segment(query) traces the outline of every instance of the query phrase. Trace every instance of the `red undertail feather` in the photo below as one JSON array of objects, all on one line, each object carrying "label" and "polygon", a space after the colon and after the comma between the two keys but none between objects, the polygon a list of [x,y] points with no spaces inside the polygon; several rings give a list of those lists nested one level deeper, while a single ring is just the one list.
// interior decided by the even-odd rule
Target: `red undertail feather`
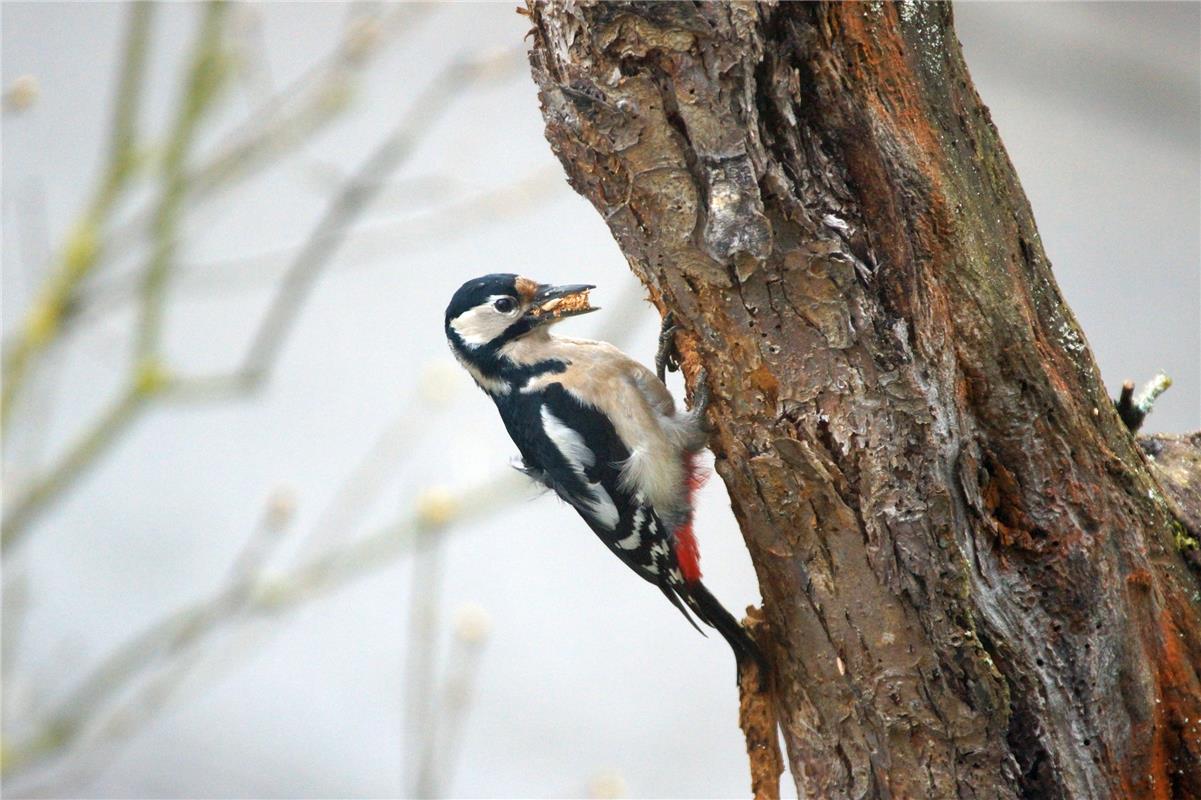
[{"label": "red undertail feather", "polygon": [[699,550],[693,530],[691,515],[696,491],[704,484],[708,476],[705,470],[698,462],[696,454],[686,454],[684,458],[690,511],[688,520],[675,530],[675,555],[681,574],[687,583],[695,583],[702,578]]}]

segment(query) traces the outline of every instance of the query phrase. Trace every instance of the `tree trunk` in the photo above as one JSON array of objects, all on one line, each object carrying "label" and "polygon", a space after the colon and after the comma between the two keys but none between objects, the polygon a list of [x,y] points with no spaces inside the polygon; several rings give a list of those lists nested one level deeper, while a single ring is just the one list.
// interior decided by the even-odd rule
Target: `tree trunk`
[{"label": "tree trunk", "polygon": [[1054,282],[1024,193],[965,67],[948,6],[940,3],[606,4],[553,0],[532,3],[532,64],[551,144],[575,189],[595,205],[659,308],[672,311],[684,330],[677,338],[690,385],[703,365],[712,389],[713,451],[759,576],[776,708],[798,792],[808,797],[997,798],[1201,797],[1201,585],[1182,557],[1188,532],[1108,398],[1086,341]]}]

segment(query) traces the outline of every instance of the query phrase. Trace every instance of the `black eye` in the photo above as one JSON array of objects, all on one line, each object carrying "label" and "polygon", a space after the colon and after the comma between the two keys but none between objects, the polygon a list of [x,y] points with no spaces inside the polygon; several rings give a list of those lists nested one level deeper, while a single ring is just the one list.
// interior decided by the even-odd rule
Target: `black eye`
[{"label": "black eye", "polygon": [[494,301],[493,305],[496,310],[502,313],[510,313],[516,306],[516,302],[511,298],[505,296]]}]

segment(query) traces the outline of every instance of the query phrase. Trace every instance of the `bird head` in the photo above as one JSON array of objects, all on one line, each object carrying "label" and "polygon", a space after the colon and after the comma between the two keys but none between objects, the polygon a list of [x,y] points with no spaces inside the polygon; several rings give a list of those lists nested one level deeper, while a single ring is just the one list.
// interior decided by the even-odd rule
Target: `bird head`
[{"label": "bird head", "polygon": [[495,352],[502,345],[533,333],[564,319],[597,310],[589,301],[589,292],[595,286],[579,284],[558,286],[543,284],[514,274],[492,274],[468,281],[454,294],[446,311],[446,335],[457,352],[465,354],[481,349]]}]

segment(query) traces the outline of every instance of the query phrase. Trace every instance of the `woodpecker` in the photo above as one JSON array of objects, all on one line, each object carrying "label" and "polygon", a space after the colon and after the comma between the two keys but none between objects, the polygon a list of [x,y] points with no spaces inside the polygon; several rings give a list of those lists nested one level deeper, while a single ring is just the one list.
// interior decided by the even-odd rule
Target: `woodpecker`
[{"label": "woodpecker", "polygon": [[703,585],[693,525],[693,496],[703,476],[695,458],[708,440],[704,422],[708,396],[703,374],[700,378],[693,410],[679,412],[662,378],[672,350],[670,320],[661,334],[656,374],[606,342],[554,337],[550,327],[564,319],[597,310],[587,298],[592,285],[550,286],[514,274],[492,274],[468,281],[454,294],[445,313],[445,332],[453,353],[495,405],[520,455],[514,466],[570,504],[605,545],[634,572],[657,587],[699,632],[685,607],[729,641],[741,671],[748,658],[760,666],[760,682],[767,673],[759,649],[743,628]]}]

